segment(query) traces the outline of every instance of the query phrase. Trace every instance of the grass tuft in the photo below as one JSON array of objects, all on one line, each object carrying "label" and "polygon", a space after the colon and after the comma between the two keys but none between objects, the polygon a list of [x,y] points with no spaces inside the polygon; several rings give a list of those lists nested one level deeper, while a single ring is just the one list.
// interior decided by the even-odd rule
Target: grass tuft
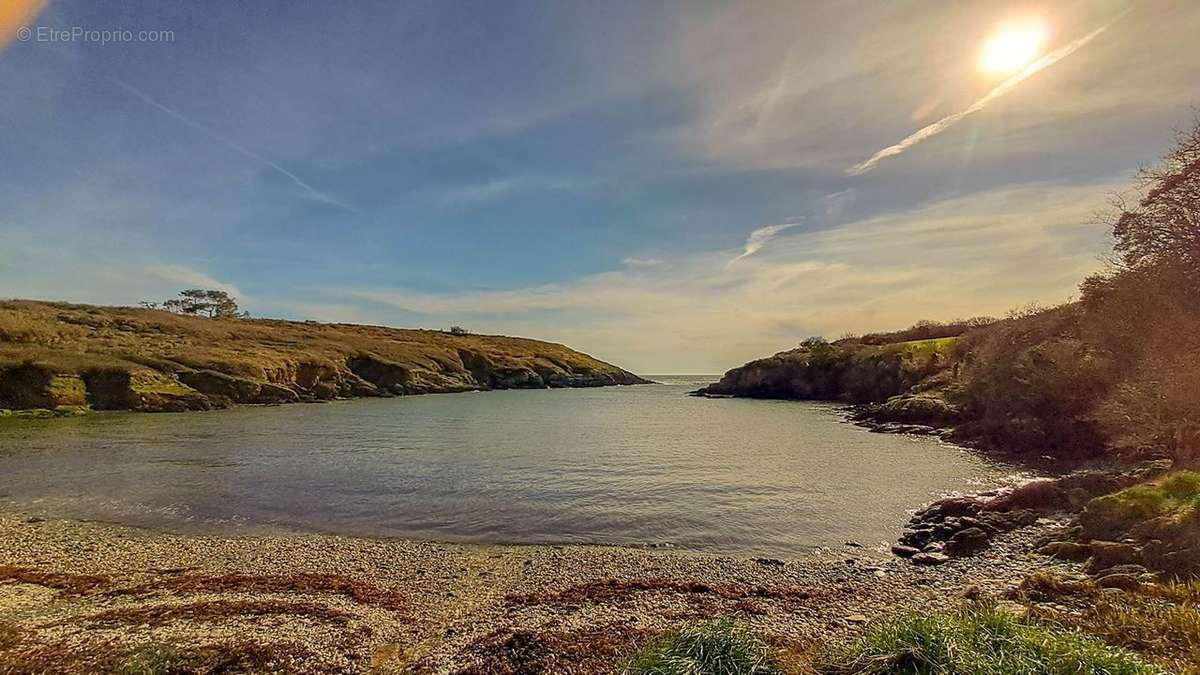
[{"label": "grass tuft", "polygon": [[728,620],[721,620],[688,626],[671,632],[653,642],[627,662],[623,670],[627,675],[775,675],[783,672],[773,649],[746,628]]},{"label": "grass tuft", "polygon": [[132,650],[119,665],[116,670],[117,675],[168,675],[187,672],[190,660],[188,654],[176,647],[164,644],[147,644]]},{"label": "grass tuft", "polygon": [[1145,663],[1128,651],[1108,645],[1070,629],[1029,622],[993,605],[974,604],[950,614],[911,614],[876,626],[858,641],[831,650],[820,657],[816,665],[817,671],[829,675],[907,674],[1014,675],[1025,673],[1042,673],[1048,675],[1074,675],[1080,673],[1104,673],[1108,675],[1157,675],[1165,672]]}]

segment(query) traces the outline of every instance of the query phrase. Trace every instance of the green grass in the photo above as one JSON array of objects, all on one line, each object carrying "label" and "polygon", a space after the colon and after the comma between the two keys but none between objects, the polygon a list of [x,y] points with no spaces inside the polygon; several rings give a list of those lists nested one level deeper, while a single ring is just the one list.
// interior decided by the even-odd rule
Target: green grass
[{"label": "green grass", "polygon": [[680,628],[661,637],[629,660],[622,672],[628,675],[774,675],[783,673],[773,649],[746,628],[728,620],[720,620]]},{"label": "green grass", "polygon": [[1171,474],[1157,483],[1148,483],[1136,485],[1117,492],[1097,498],[1088,507],[1123,512],[1142,520],[1164,515],[1188,511],[1200,508],[1200,472],[1188,471],[1179,471]]},{"label": "green grass", "polygon": [[949,355],[960,338],[956,337],[945,337],[920,340],[915,340],[890,344],[883,348],[889,351],[902,351],[914,356],[919,355],[929,357],[934,354]]},{"label": "green grass", "polygon": [[188,655],[181,650],[170,645],[156,644],[149,644],[132,650],[115,671],[121,675],[167,675],[178,673],[188,672]]},{"label": "green grass", "polygon": [[820,657],[815,665],[817,672],[829,675],[861,674],[962,675],[1015,675],[1027,673],[1041,673],[1047,675],[1074,675],[1084,673],[1098,673],[1110,675],[1156,675],[1166,672],[1144,662],[1128,651],[1110,646],[1071,629],[1024,621],[1009,612],[991,605],[970,605],[957,612],[946,614],[915,613],[875,626],[860,640],[831,650]]}]

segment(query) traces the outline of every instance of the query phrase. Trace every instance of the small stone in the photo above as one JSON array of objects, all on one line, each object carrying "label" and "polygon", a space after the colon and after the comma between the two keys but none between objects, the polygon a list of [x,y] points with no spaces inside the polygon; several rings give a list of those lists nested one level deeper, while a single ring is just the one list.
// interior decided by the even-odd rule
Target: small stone
[{"label": "small stone", "polygon": [[879,578],[886,578],[887,574],[884,570],[880,569],[873,571],[874,576],[875,576]]},{"label": "small stone", "polygon": [[781,560],[773,558],[755,558],[754,562],[764,566],[768,566],[781,567],[786,564]]},{"label": "small stone", "polygon": [[845,621],[855,624],[859,624],[866,623],[868,620],[865,615],[856,613],[845,617]]},{"label": "small stone", "polygon": [[924,552],[916,554],[912,558],[913,564],[931,566],[940,565],[950,560],[949,556],[938,552]]},{"label": "small stone", "polygon": [[853,540],[849,540],[843,543],[846,547],[863,548],[863,544]]}]

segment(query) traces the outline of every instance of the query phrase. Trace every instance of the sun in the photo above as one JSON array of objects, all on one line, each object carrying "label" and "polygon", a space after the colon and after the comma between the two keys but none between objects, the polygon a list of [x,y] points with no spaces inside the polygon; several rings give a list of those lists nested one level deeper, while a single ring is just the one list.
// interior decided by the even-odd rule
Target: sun
[{"label": "sun", "polygon": [[1001,73],[1014,72],[1026,66],[1039,55],[1047,36],[1047,29],[1043,21],[1032,20],[1021,23],[1005,26],[986,42],[983,48],[980,65],[986,71]]}]

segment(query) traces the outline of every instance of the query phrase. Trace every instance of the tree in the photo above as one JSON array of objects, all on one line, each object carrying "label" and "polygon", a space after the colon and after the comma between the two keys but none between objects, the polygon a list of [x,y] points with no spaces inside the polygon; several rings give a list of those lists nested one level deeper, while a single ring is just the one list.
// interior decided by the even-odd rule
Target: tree
[{"label": "tree", "polygon": [[1143,169],[1138,176],[1138,186],[1144,191],[1142,197],[1133,205],[1118,201],[1116,218],[1113,224],[1115,263],[1119,269],[1133,269],[1157,266],[1169,266],[1186,272],[1193,282],[1200,273],[1200,121],[1190,131],[1179,134],[1176,145],[1159,165]]},{"label": "tree", "polygon": [[470,333],[465,327],[455,325],[450,327],[449,332],[455,335],[466,335]]},{"label": "tree", "polygon": [[188,315],[199,315],[211,318],[239,318],[247,315],[240,313],[236,300],[225,291],[206,289],[188,289],[180,292],[181,297],[169,300],[163,303],[163,308],[176,313]]}]

